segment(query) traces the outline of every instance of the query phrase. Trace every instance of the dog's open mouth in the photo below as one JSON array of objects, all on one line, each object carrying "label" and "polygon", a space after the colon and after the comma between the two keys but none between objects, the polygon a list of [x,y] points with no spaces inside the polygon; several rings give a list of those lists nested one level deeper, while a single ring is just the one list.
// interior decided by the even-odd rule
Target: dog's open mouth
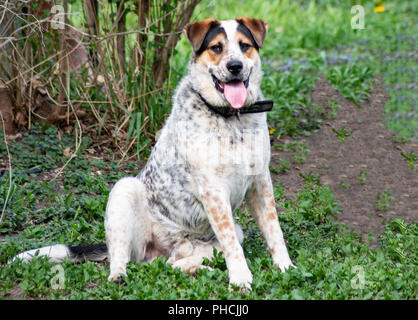
[{"label": "dog's open mouth", "polygon": [[215,84],[216,89],[224,94],[225,99],[229,102],[232,108],[236,109],[240,109],[244,104],[246,100],[247,96],[247,89],[249,82],[249,76],[246,81],[234,80],[227,82],[223,83],[213,75],[212,76],[213,80]]}]

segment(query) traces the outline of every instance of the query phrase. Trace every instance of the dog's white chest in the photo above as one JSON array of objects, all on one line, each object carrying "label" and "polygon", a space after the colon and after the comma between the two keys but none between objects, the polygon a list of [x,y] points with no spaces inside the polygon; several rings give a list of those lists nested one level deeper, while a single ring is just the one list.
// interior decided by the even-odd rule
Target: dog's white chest
[{"label": "dog's white chest", "polygon": [[183,163],[190,168],[193,176],[205,178],[201,181],[196,177],[197,184],[203,189],[208,185],[218,185],[230,194],[230,201],[233,208],[240,205],[249,186],[255,177],[265,172],[268,167],[270,156],[270,143],[264,114],[241,117],[241,120],[231,119],[227,122],[221,119],[216,123],[209,124],[204,118],[200,119],[197,127],[192,130],[186,126],[177,126],[177,149],[178,161]]}]

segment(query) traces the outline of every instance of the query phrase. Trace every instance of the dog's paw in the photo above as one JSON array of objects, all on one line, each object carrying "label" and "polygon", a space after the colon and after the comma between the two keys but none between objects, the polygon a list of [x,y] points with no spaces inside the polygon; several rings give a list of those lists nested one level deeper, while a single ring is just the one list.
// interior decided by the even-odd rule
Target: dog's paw
[{"label": "dog's paw", "polygon": [[229,283],[229,291],[232,292],[237,292],[240,294],[244,294],[249,292],[252,291],[251,283],[247,283],[239,285],[234,283]]},{"label": "dog's paw", "polygon": [[276,266],[280,268],[281,272],[285,272],[288,269],[292,267],[293,268],[297,268],[292,262],[287,251],[286,247],[282,246],[284,247],[279,248],[279,250],[275,250],[276,254],[272,255],[273,263]]},{"label": "dog's paw", "polygon": [[276,263],[275,265],[280,268],[281,272],[284,272],[290,268],[294,268],[297,269],[297,268],[289,259],[288,261],[280,263]]},{"label": "dog's paw", "polygon": [[209,271],[213,271],[213,268],[210,267],[205,265],[194,263],[194,261],[191,261],[186,258],[173,262],[172,265],[173,269],[178,268],[183,271],[190,275],[194,275],[197,274],[198,270],[204,269]]},{"label": "dog's paw", "polygon": [[252,285],[252,275],[250,271],[249,270],[247,271],[238,273],[230,274],[229,279],[229,290],[233,292],[236,288],[240,294],[245,293],[252,290],[251,283]]},{"label": "dog's paw", "polygon": [[252,291],[251,282],[241,283],[242,284],[232,283],[230,281],[229,286],[229,288],[228,288],[230,292],[237,292],[240,294],[244,294],[249,292]]},{"label": "dog's paw", "polygon": [[113,282],[117,284],[123,284],[125,281],[122,276],[123,275],[111,275],[113,276],[109,276],[108,279],[109,282]]},{"label": "dog's paw", "polygon": [[107,280],[110,282],[114,282],[120,284],[124,282],[124,277],[126,277],[126,272],[114,272],[116,273],[112,273],[109,275]]}]

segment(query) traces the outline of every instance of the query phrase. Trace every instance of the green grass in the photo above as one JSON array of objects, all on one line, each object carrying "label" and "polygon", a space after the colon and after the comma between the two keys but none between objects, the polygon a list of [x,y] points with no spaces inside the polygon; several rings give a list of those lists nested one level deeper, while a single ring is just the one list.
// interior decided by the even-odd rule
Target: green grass
[{"label": "green grass", "polygon": [[399,154],[403,157],[404,157],[408,164],[411,169],[415,171],[418,166],[418,155],[416,154],[412,151],[411,151],[407,154],[406,154],[402,152]]},{"label": "green grass", "polygon": [[352,132],[352,130],[348,129],[342,128],[339,130],[333,128],[332,130],[337,136],[341,143],[343,143],[345,140],[345,138],[351,136]]},{"label": "green grass", "polygon": [[[26,135],[22,142],[10,144],[14,170],[13,179],[16,189],[7,206],[5,222],[0,229],[4,242],[0,248],[0,297],[5,295],[18,284],[27,297],[40,297],[48,299],[262,299],[382,299],[417,298],[415,278],[417,258],[415,247],[417,236],[417,223],[409,224],[401,220],[392,221],[386,227],[386,233],[379,239],[382,249],[371,249],[359,240],[359,236],[340,225],[333,219],[340,208],[330,190],[319,183],[319,177],[309,174],[303,177],[307,185],[294,199],[283,200],[284,189],[278,183],[275,187],[275,194],[281,214],[280,219],[291,257],[298,268],[282,273],[273,265],[259,230],[247,210],[236,212],[236,220],[242,225],[245,235],[244,248],[248,263],[254,275],[253,290],[241,296],[238,292],[229,292],[226,265],[222,255],[218,253],[213,260],[205,262],[215,271],[200,271],[196,277],[187,275],[165,263],[165,259],[160,258],[149,264],[129,263],[126,284],[107,283],[108,265],[89,263],[77,264],[66,262],[62,263],[65,280],[63,289],[52,290],[52,281],[56,275],[51,269],[55,266],[44,258],[36,258],[27,264],[17,261],[7,266],[6,261],[22,250],[58,242],[72,244],[104,241],[103,217],[110,184],[126,173],[136,174],[133,165],[118,173],[116,164],[89,158],[88,154],[82,154],[70,163],[62,178],[54,182],[38,183],[39,176],[62,165],[66,160],[61,150],[73,146],[71,136],[64,135],[61,140],[55,139],[57,132],[54,128],[43,129],[35,127],[36,134]],[[365,272],[365,282],[361,290],[357,288],[358,268]],[[53,159],[49,162],[34,165],[28,158],[33,157],[34,163],[38,156]],[[3,195],[7,178],[4,172],[1,182]],[[40,154],[31,152],[37,145],[41,148]],[[32,172],[40,165],[43,171],[39,173]],[[86,149],[90,147],[91,142],[86,141]],[[0,152],[5,152],[3,143]]]},{"label": "green grass", "polygon": [[[0,211],[6,206],[4,222],[0,226],[0,299],[5,297],[17,284],[22,288],[25,296],[52,299],[417,299],[417,222],[410,223],[397,219],[386,223],[386,231],[379,239],[380,249],[372,249],[361,242],[359,236],[338,223],[334,217],[340,208],[328,187],[320,185],[318,176],[304,175],[306,187],[292,199],[283,199],[284,189],[280,184],[275,184],[275,194],[281,214],[280,219],[292,260],[299,267],[282,273],[273,265],[259,230],[247,211],[236,211],[236,218],[245,231],[244,250],[254,278],[252,291],[242,295],[228,290],[228,279],[225,262],[221,254],[207,262],[215,271],[201,271],[194,277],[172,268],[161,257],[150,264],[129,263],[126,284],[107,283],[108,265],[89,262],[81,264],[62,263],[65,278],[64,289],[53,290],[51,282],[57,274],[52,271],[54,265],[43,258],[36,258],[27,264],[16,262],[7,266],[7,260],[23,250],[55,243],[75,244],[104,241],[104,210],[111,185],[123,176],[137,174],[137,163],[127,163],[121,166],[110,160],[111,150],[103,150],[104,154],[91,154],[88,150],[98,142],[83,137],[77,157],[68,163],[64,149],[76,150],[76,140],[68,134],[59,135],[57,129],[36,125],[20,142],[10,141],[13,168],[11,195],[5,205],[10,179],[7,169],[0,172]],[[205,1],[195,10],[194,19],[198,20],[212,16],[222,19],[243,16],[262,17],[269,22],[269,32],[262,53],[264,77],[262,87],[265,97],[275,99],[275,110],[269,114],[269,126],[275,129],[274,135],[295,137],[313,134],[320,126],[325,115],[322,109],[312,103],[310,92],[319,76],[323,75],[338,91],[358,105],[367,99],[376,76],[381,76],[390,95],[385,111],[388,127],[398,134],[400,140],[416,140],[418,124],[416,105],[416,11],[408,0],[384,3],[386,10],[381,13],[373,13],[373,2],[365,2],[366,16],[366,30],[350,29],[350,1],[239,1],[227,0],[220,3]],[[185,73],[191,49],[183,37],[177,46],[172,65],[172,89]],[[283,146],[298,155],[291,162],[304,163],[308,150],[303,144],[296,143]],[[411,169],[416,167],[416,153],[403,154]],[[0,158],[8,159],[2,136],[0,135]],[[287,171],[291,163],[283,160],[279,167],[271,170]],[[329,101],[333,114],[339,111],[335,101]],[[61,176],[53,181],[57,170],[65,166]],[[389,198],[383,196],[375,201],[384,205]],[[360,185],[368,178],[365,173],[359,176]]]},{"label": "green grass", "polygon": [[379,192],[376,197],[375,208],[379,211],[387,211],[388,207],[389,207],[392,200],[394,199],[392,195],[391,194],[391,190],[386,190],[382,192]]}]

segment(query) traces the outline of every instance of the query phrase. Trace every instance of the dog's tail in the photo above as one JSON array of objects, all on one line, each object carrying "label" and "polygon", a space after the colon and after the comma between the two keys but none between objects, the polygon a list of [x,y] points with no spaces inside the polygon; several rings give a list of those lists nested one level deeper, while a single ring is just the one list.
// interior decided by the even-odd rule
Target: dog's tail
[{"label": "dog's tail", "polygon": [[33,257],[42,256],[46,256],[52,262],[61,262],[65,260],[74,262],[93,261],[102,261],[108,257],[108,250],[106,244],[85,244],[73,246],[61,244],[55,244],[57,245],[48,246],[36,249],[25,251],[19,254],[12,259],[11,262],[20,259],[25,262],[29,262]]}]

